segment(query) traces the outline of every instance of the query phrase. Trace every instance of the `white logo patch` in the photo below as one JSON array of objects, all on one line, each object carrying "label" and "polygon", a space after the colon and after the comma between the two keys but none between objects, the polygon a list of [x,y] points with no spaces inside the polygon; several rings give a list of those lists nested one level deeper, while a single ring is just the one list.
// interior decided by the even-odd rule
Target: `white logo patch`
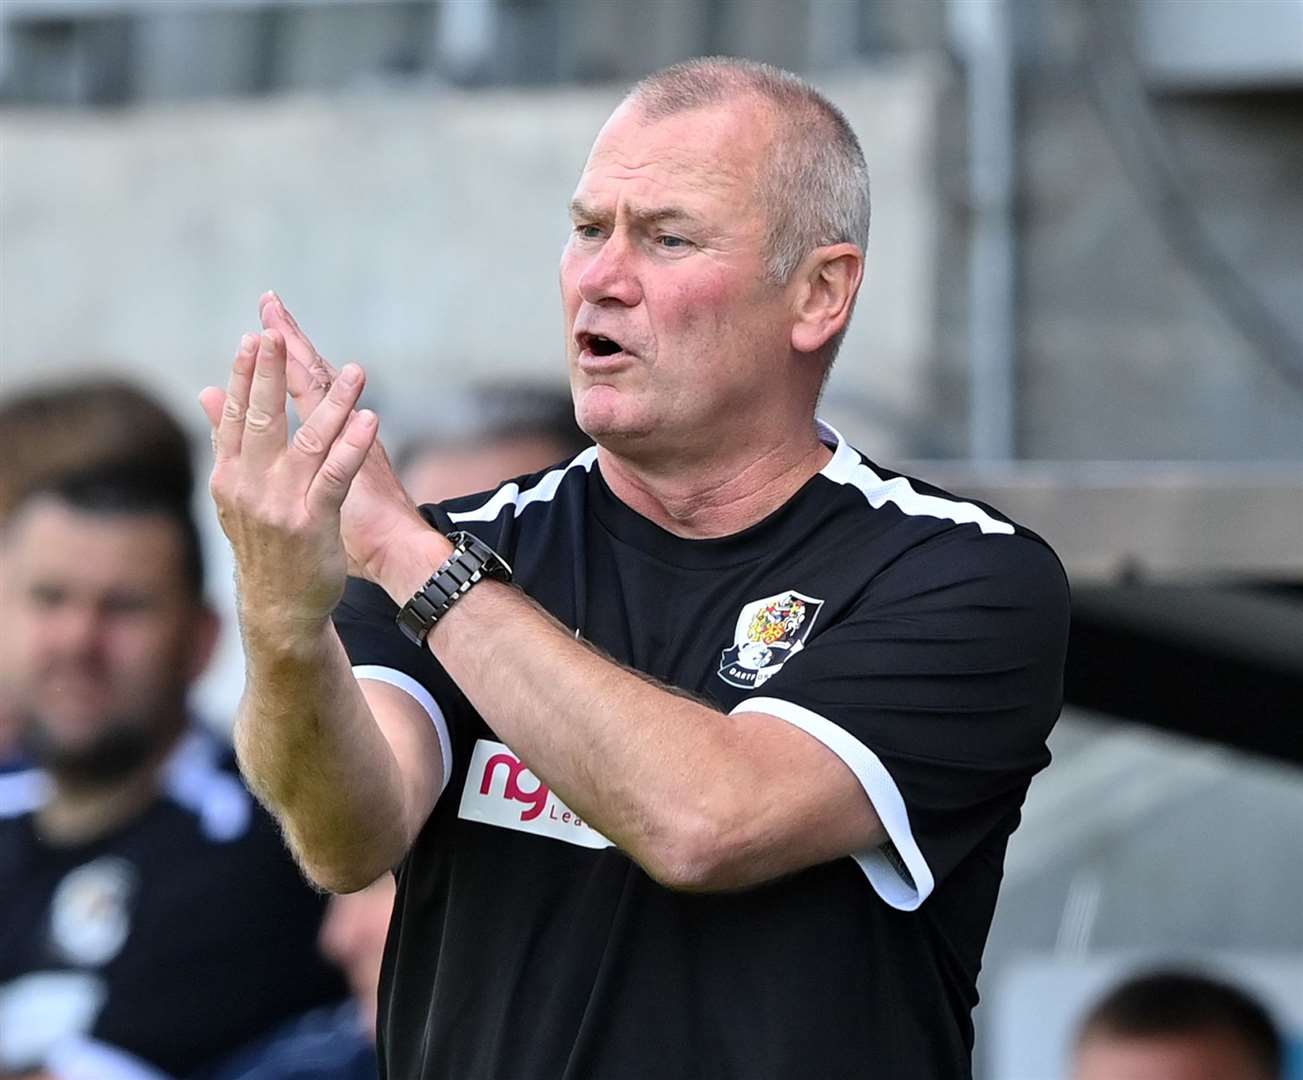
[{"label": "white logo patch", "polygon": [[482,739],[476,742],[458,812],[460,818],[529,833],[594,849],[614,846],[609,840],[586,823],[567,807],[504,744]]},{"label": "white logo patch", "polygon": [[105,856],[70,871],[58,885],[51,903],[50,932],[53,943],[68,961],[79,966],[95,967],[105,964],[117,954],[125,943],[130,930],[130,907],[136,884],[136,873],[131,864],[121,858]]},{"label": "white logo patch", "polygon": [[757,689],[777,673],[785,662],[802,649],[824,602],[791,589],[744,605],[736,623],[733,646],[723,651],[718,672],[720,678],[731,685],[749,690]]}]

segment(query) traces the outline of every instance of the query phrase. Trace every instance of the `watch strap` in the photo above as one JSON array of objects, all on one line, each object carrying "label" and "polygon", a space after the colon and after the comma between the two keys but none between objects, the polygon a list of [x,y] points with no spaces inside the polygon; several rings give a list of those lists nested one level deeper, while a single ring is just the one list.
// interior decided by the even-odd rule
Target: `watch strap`
[{"label": "watch strap", "polygon": [[431,629],[470,588],[486,577],[506,582],[511,580],[511,568],[493,549],[472,534],[465,532],[451,532],[448,537],[455,547],[452,554],[400,610],[396,619],[399,628],[415,645],[422,646]]}]

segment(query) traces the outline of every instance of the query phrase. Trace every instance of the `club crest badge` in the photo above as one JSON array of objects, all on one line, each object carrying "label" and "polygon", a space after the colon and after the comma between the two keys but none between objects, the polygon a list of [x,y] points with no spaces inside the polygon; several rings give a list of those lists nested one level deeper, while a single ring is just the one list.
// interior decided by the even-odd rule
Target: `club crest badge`
[{"label": "club crest badge", "polygon": [[743,605],[736,624],[733,646],[723,651],[718,674],[727,684],[748,690],[759,688],[774,675],[791,656],[802,649],[824,601],[790,590]]},{"label": "club crest badge", "polygon": [[80,966],[95,967],[105,964],[121,950],[130,932],[133,901],[137,885],[137,874],[130,862],[114,856],[102,856],[69,872],[58,885],[51,901],[50,934],[52,943],[67,961]]}]

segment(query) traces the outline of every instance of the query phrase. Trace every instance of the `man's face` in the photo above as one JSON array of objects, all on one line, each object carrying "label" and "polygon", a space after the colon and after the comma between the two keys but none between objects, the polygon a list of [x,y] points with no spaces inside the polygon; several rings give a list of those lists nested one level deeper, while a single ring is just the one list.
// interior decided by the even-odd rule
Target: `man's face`
[{"label": "man's face", "polygon": [[759,169],[770,141],[770,122],[763,109],[747,99],[729,105],[689,111],[644,124],[636,106],[625,104],[613,115],[597,138],[572,202],[572,231],[561,261],[561,279],[571,380],[579,426],[606,446],[623,451],[655,435],[653,446],[674,446],[720,438],[729,423],[743,429],[786,392],[782,373],[790,355],[791,303],[786,290],[765,280],[766,219],[756,194]]},{"label": "man's face", "polygon": [[216,626],[210,613],[189,594],[184,580],[182,539],[176,523],[161,515],[83,513],[52,497],[41,495],[22,508],[9,525],[6,541],[6,562],[9,576],[6,634],[12,654],[5,668],[13,683],[13,698],[37,760],[54,771],[86,780],[109,779],[160,747],[177,729],[183,714],[186,689],[205,663]]}]

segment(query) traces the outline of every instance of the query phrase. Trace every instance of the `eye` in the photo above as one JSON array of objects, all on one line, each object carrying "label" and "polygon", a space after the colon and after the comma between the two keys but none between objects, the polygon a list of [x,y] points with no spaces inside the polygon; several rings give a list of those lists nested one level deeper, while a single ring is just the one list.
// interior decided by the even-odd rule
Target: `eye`
[{"label": "eye", "polygon": [[103,607],[106,613],[118,615],[130,615],[149,610],[155,605],[152,598],[145,594],[134,592],[114,592],[106,596],[103,602]]},{"label": "eye", "polygon": [[684,238],[670,234],[662,234],[657,236],[655,242],[662,247],[671,250],[677,250],[686,248],[691,246],[691,242]]},{"label": "eye", "polygon": [[29,587],[28,596],[33,607],[41,609],[54,609],[60,606],[66,599],[66,595],[63,589],[51,584],[38,583]]},{"label": "eye", "polygon": [[591,240],[600,239],[602,235],[602,229],[598,225],[583,223],[575,225],[573,231],[575,236],[581,239]]}]

